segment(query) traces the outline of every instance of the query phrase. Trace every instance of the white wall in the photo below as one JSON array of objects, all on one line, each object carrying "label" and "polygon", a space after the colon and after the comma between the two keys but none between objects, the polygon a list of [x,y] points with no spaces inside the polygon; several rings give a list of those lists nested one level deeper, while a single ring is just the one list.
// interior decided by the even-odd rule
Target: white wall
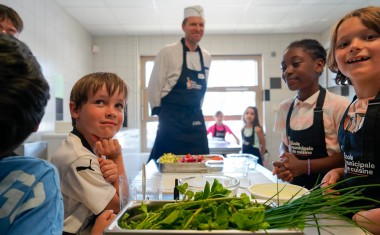
[{"label": "white wall", "polygon": [[49,81],[51,98],[46,109],[45,115],[40,125],[39,132],[31,136],[27,141],[32,141],[40,138],[41,133],[45,132],[54,131],[55,119],[55,96],[64,96],[64,111],[66,121],[70,120],[68,107],[70,91],[75,81],[85,74],[93,71],[93,61],[91,49],[92,43],[92,36],[59,6],[55,1],[47,0],[0,0],[1,3],[10,7],[17,11],[23,20],[24,24],[24,29],[18,38],[27,44],[35,55],[42,66],[45,77]]}]

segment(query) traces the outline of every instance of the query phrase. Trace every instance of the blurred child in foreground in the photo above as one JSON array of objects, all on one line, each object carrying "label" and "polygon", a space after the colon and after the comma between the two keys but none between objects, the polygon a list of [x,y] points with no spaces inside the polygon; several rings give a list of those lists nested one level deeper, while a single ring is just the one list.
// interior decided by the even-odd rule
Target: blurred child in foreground
[{"label": "blurred child in foreground", "polygon": [[27,46],[13,37],[5,34],[0,34],[0,124],[1,128],[0,141],[0,180],[1,184],[0,195],[0,227],[3,234],[60,234],[62,230],[63,214],[62,197],[60,191],[58,174],[54,166],[49,162],[29,156],[17,156],[13,151],[24,142],[32,132],[36,132],[41,121],[49,98],[49,86],[42,73],[40,65]]},{"label": "blurred child in foreground", "polygon": [[[352,102],[347,109],[341,121],[339,131],[339,143],[344,154],[345,167],[334,169],[327,173],[323,180],[326,182],[323,186],[333,184],[338,181],[356,176],[364,176],[359,178],[351,179],[345,184],[348,186],[375,184],[380,184],[380,62],[380,7],[367,7],[352,11],[342,18],[333,29],[330,44],[330,50],[328,56],[328,65],[331,70],[337,73],[336,82],[339,84],[352,84],[356,94]],[[372,209],[366,211],[362,211],[352,216],[355,221],[374,234],[380,234],[380,205],[373,203]],[[367,187],[363,194],[368,197],[380,200],[380,195],[377,188]]]}]

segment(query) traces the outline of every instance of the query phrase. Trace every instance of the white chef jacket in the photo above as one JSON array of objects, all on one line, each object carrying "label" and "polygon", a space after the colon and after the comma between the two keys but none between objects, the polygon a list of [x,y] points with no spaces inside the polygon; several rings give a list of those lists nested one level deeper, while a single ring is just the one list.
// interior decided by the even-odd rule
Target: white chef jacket
[{"label": "white chef jacket", "polygon": [[[183,47],[181,41],[166,46],[160,51],[156,57],[154,67],[150,79],[148,87],[148,99],[152,109],[155,107],[160,107],[161,103],[161,99],[169,93],[176,84],[182,70],[183,60]],[[201,71],[202,70],[200,61],[200,57],[198,51],[193,52],[187,52],[187,65],[189,69],[197,71]],[[208,73],[211,63],[211,56],[209,52],[201,48],[202,56],[203,54],[204,65],[206,68],[206,81],[208,77]]]}]

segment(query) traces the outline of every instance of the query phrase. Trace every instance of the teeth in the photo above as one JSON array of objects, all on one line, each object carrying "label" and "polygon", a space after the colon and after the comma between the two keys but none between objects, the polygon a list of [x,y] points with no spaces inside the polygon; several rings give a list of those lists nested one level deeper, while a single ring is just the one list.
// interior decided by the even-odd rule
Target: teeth
[{"label": "teeth", "polygon": [[363,61],[369,59],[369,57],[361,57],[359,58],[355,58],[348,61],[348,63],[352,63],[358,61]]}]

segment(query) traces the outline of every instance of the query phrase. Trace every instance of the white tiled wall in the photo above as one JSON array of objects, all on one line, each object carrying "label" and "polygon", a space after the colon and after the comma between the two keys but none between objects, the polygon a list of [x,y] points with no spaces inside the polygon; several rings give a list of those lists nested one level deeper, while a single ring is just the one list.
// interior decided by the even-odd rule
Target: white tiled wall
[{"label": "white tiled wall", "polygon": [[[28,141],[32,141],[39,138],[39,133],[44,132],[54,131],[55,121],[55,97],[64,95],[64,118],[69,122],[68,98],[71,89],[76,80],[85,74],[93,71],[93,61],[91,49],[92,43],[92,36],[59,6],[55,1],[47,0],[0,0],[0,3],[4,4],[16,10],[24,21],[24,29],[18,38],[27,44],[35,55],[43,68],[43,72],[50,85],[50,90],[51,98],[46,109],[45,115],[39,128],[39,132],[31,136]],[[61,78],[63,87],[58,86]]]}]

